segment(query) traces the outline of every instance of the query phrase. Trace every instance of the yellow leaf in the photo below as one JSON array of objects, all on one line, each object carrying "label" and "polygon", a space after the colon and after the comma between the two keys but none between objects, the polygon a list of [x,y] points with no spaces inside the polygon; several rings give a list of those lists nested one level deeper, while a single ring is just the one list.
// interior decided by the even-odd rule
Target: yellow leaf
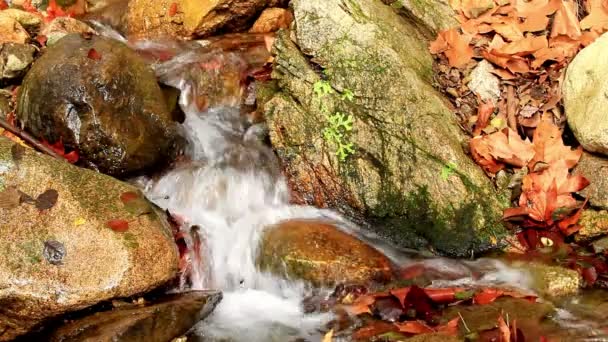
[{"label": "yellow leaf", "polygon": [[86,222],[86,220],[84,218],[80,217],[81,218],[77,218],[74,222],[75,227],[76,226],[80,226],[85,224]]},{"label": "yellow leaf", "polygon": [[333,329],[329,331],[324,337],[322,341],[323,342],[332,342],[333,338]]}]

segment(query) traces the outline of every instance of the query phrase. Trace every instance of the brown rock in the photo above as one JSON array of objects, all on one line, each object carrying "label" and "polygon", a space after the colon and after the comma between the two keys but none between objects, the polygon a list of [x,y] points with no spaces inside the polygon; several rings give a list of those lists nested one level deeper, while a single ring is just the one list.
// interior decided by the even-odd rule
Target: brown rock
[{"label": "brown rock", "polygon": [[581,227],[575,236],[575,240],[582,243],[589,242],[592,240],[608,233],[608,211],[603,210],[599,211],[588,209],[583,211],[580,219],[578,223]]},{"label": "brown rock", "polygon": [[83,341],[98,342],[165,342],[182,335],[198,322],[210,314],[222,298],[222,293],[215,291],[195,291],[186,293],[169,296],[156,303],[143,307],[129,306],[106,312],[101,312],[72,322],[56,330],[50,338],[50,342],[79,342]]},{"label": "brown rock", "polygon": [[33,13],[21,10],[14,8],[10,8],[0,12],[0,16],[6,16],[15,19],[18,23],[22,25],[23,28],[30,32],[37,30],[40,26],[42,22],[42,17]]},{"label": "brown rock", "polygon": [[9,42],[24,44],[31,38],[28,33],[17,20],[11,17],[7,16],[0,15],[0,43],[11,43]]},{"label": "brown rock", "polygon": [[588,153],[584,153],[581,159],[575,169],[574,172],[582,175],[590,181],[590,185],[588,186],[580,192],[581,195],[589,199],[589,202],[592,206],[603,209],[608,209],[608,160],[607,158]]},{"label": "brown rock", "polygon": [[[134,187],[99,173],[80,168],[22,147],[0,136],[0,190],[5,195],[18,191],[21,200],[14,205],[0,208],[0,341],[10,340],[49,318],[86,307],[116,297],[128,297],[151,290],[173,279],[178,269],[178,253],[165,217],[146,201]],[[126,231],[114,231],[110,224],[112,220],[123,220],[128,224]],[[120,200],[124,192],[135,192],[136,198],[126,203]]]},{"label": "brown rock", "polygon": [[89,26],[85,23],[76,19],[68,17],[58,17],[53,20],[49,23],[45,25],[41,31],[41,35],[47,36],[46,46],[50,46],[66,35],[72,33],[78,33],[80,34],[85,33],[92,34],[96,34],[95,30],[94,30]]},{"label": "brown rock", "polygon": [[105,37],[95,36],[87,39],[78,34],[70,34],[51,47],[35,61],[20,87],[18,98],[17,117],[20,123],[35,136],[53,143],[61,140],[68,150],[77,149],[83,162],[106,174],[122,176],[163,163],[172,158],[179,149],[181,140],[167,107],[153,71],[137,54],[123,43]]},{"label": "brown rock", "polygon": [[226,31],[235,32],[245,30],[252,19],[266,7],[278,1],[264,0],[161,0],[157,1],[137,0],[130,0],[128,8],[127,19],[128,33],[140,36],[169,35],[189,39],[208,36],[219,31]]},{"label": "brown rock", "polygon": [[268,33],[277,31],[282,28],[285,29],[289,28],[290,25],[293,20],[293,14],[289,10],[281,8],[268,8],[263,11],[259,18],[258,18],[249,32],[254,33]]},{"label": "brown rock", "polygon": [[316,284],[357,283],[373,281],[387,282],[391,277],[390,261],[378,251],[355,237],[340,230],[333,225],[322,221],[304,220],[291,220],[280,223],[276,226],[268,229],[264,235],[259,249],[258,262],[261,269],[270,271],[274,273],[308,281]]}]

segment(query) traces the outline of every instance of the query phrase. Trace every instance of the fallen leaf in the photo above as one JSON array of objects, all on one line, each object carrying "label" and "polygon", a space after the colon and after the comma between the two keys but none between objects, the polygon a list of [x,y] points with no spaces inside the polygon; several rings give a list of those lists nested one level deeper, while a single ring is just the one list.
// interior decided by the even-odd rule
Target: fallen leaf
[{"label": "fallen leaf", "polygon": [[578,162],[582,154],[582,147],[574,150],[563,144],[562,134],[558,127],[554,125],[549,119],[543,119],[536,128],[533,139],[533,146],[535,154],[528,165],[530,169],[534,169],[535,164],[540,162],[550,164],[562,160],[566,163],[567,169],[573,168]]},{"label": "fallen leaf", "polygon": [[178,4],[176,2],[172,2],[168,10],[168,15],[171,17],[175,16],[178,10]]},{"label": "fallen leaf", "polygon": [[465,34],[458,33],[458,29],[452,27],[452,29],[440,32],[437,39],[430,44],[430,52],[436,54],[442,52],[447,56],[449,64],[453,67],[462,68],[471,61],[474,54],[472,47],[468,44],[471,42],[472,36]]},{"label": "fallen leaf", "polygon": [[3,10],[9,8],[8,4],[3,0],[0,0],[0,10]]},{"label": "fallen leaf", "polygon": [[474,134],[475,136],[480,135],[483,129],[487,127],[490,117],[494,111],[495,107],[491,101],[483,102],[479,105],[477,113],[477,121],[475,127]]},{"label": "fallen leaf", "polygon": [[86,222],[85,218],[80,217],[80,218],[75,219],[73,223],[76,226],[80,226],[85,224]]},{"label": "fallen leaf", "polygon": [[432,333],[436,331],[422,321],[407,321],[409,322],[398,323],[394,323],[397,327],[400,332],[412,334],[419,334]]},{"label": "fallen leaf", "polygon": [[93,48],[92,48],[88,50],[87,56],[89,59],[96,60],[100,60],[102,59],[102,55],[96,50]]},{"label": "fallen leaf", "polygon": [[139,196],[136,192],[130,191],[126,192],[125,192],[120,195],[120,200],[125,204],[133,200],[135,200],[139,198]]},{"label": "fallen leaf", "polygon": [[484,289],[476,294],[475,294],[473,298],[473,302],[476,304],[482,305],[489,304],[493,302],[498,298],[502,296],[504,293],[502,290],[490,288],[486,288],[488,289]]},{"label": "fallen leaf", "polygon": [[498,319],[498,327],[501,334],[502,342],[510,342],[511,340],[511,334],[510,330],[503,317],[501,313]]},{"label": "fallen leaf", "polygon": [[580,27],[584,30],[592,30],[598,33],[602,33],[608,29],[608,5],[606,0],[587,0],[587,9],[589,14],[584,18],[580,21]]},{"label": "fallen leaf", "polygon": [[592,267],[583,268],[582,272],[582,276],[585,281],[587,284],[587,286],[592,286],[594,285],[598,278],[598,274],[595,267],[591,266]]},{"label": "fallen leaf", "polygon": [[52,189],[48,189],[37,197],[35,201],[35,205],[37,209],[42,210],[47,210],[53,208],[57,202],[58,198],[58,193],[56,190]]},{"label": "fallen leaf", "polygon": [[564,35],[577,40],[581,35],[581,30],[577,15],[577,4],[571,0],[563,0],[559,2],[559,7],[555,14],[550,35],[552,37],[556,37],[560,35]]},{"label": "fallen leaf", "polygon": [[374,321],[366,326],[359,329],[352,335],[352,339],[356,341],[364,340],[365,341],[369,340],[376,336],[390,332],[397,332],[398,328],[393,324],[381,321]]},{"label": "fallen leaf", "polygon": [[129,228],[129,222],[125,220],[118,219],[114,219],[106,222],[106,226],[107,226],[116,232],[124,232],[128,230]]},{"label": "fallen leaf", "polygon": [[353,304],[346,306],[346,309],[348,313],[355,316],[366,313],[371,313],[369,306],[373,304],[376,300],[374,296],[368,295],[364,295],[358,297]]},{"label": "fallen leaf", "polygon": [[322,342],[332,342],[333,340],[333,329],[331,330],[325,334],[323,339]]},{"label": "fallen leaf", "polygon": [[452,336],[457,336],[459,332],[459,324],[460,318],[458,317],[449,321],[444,325],[437,327],[436,330],[438,332]]}]

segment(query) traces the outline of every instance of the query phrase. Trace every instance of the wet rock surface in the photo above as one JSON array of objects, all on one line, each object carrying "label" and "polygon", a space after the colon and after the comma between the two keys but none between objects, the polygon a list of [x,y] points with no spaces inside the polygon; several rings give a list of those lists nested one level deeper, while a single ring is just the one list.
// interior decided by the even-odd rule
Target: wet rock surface
[{"label": "wet rock surface", "polygon": [[87,34],[96,34],[96,31],[91,28],[90,26],[83,22],[73,18],[67,17],[59,17],[54,19],[49,23],[45,25],[43,29],[41,30],[41,34],[47,37],[46,45],[50,46],[54,44],[62,38],[68,34],[72,33]]},{"label": "wet rock surface", "polygon": [[[493,248],[505,231],[500,222],[502,204],[489,180],[464,152],[462,144],[465,139],[444,99],[431,85],[431,60],[423,34],[381,2],[358,0],[344,4],[339,1],[295,1],[291,2],[295,15],[295,45],[286,33],[280,34],[274,46],[276,57],[273,74],[274,82],[262,87],[258,94],[269,126],[272,145],[281,159],[296,202],[337,209],[361,222],[363,216],[378,232],[401,246],[420,248],[429,245],[441,254],[463,256]],[[352,115],[352,128],[340,131],[339,120],[347,121],[348,115]],[[350,142],[353,150],[350,154],[337,156]],[[313,58],[314,66],[307,60]]]},{"label": "wet rock surface", "polygon": [[165,217],[143,199],[134,187],[93,171],[79,168],[62,161],[45,156],[0,137],[0,341],[10,340],[49,318],[86,307],[111,298],[131,296],[151,290],[175,278],[178,266],[178,253]]},{"label": "wet rock surface", "polygon": [[576,167],[574,173],[582,175],[589,180],[590,184],[579,193],[586,198],[588,198],[590,204],[594,207],[601,209],[608,209],[608,159],[600,156],[588,153],[584,153]]},{"label": "wet rock surface", "polygon": [[49,338],[49,342],[79,342],[84,341],[107,342],[167,342],[184,334],[192,327],[211,313],[222,297],[221,292],[209,291],[195,291],[181,294],[167,296],[160,301],[141,307],[134,305],[105,312],[101,312],[71,322],[53,332]]},{"label": "wet rock surface", "polygon": [[419,27],[424,28],[428,31],[429,38],[433,38],[439,32],[459,25],[454,16],[454,12],[450,6],[448,1],[444,0],[420,0],[416,1],[410,0],[383,0],[384,3],[391,6],[394,10],[405,18],[413,21],[417,23]]},{"label": "wet rock surface", "polygon": [[23,76],[28,68],[34,60],[34,55],[37,50],[34,46],[27,44],[5,43],[0,44],[0,84],[9,82],[9,81]]},{"label": "wet rock surface", "polygon": [[608,72],[608,62],[605,57],[608,50],[608,34],[603,34],[593,43],[579,52],[568,67],[563,88],[565,111],[569,125],[580,144],[588,151],[608,155],[608,114],[606,110],[608,103],[608,80],[605,76]]},{"label": "wet rock surface", "polygon": [[4,15],[0,15],[0,43],[14,43],[25,44],[30,38],[28,33],[17,20],[9,16]]},{"label": "wet rock surface", "polygon": [[129,33],[133,35],[143,35],[147,36],[166,35],[184,38],[205,37],[214,33],[225,32],[237,32],[246,30],[251,24],[252,20],[267,7],[275,6],[284,2],[275,0],[215,0],[211,1],[187,0],[177,1],[165,0],[152,2],[141,0],[131,0],[128,7],[127,24]]},{"label": "wet rock surface", "polygon": [[531,273],[534,285],[533,288],[544,298],[557,298],[577,294],[581,289],[583,284],[581,276],[579,275],[577,271],[559,266],[551,266],[536,262],[532,262],[522,266]]},{"label": "wet rock surface", "polygon": [[104,173],[116,176],[121,176],[154,166],[179,152],[181,140],[169,113],[160,88],[152,71],[137,54],[120,42],[96,36],[87,39],[77,34],[70,34],[51,47],[35,62],[25,78],[19,92],[17,117],[22,126],[35,136],[53,143],[62,141],[66,148],[78,150],[84,162]]},{"label": "wet rock surface", "polygon": [[372,281],[384,282],[391,279],[391,269],[389,260],[375,249],[353,236],[341,231],[330,223],[320,221],[302,220],[290,220],[269,228],[265,233],[259,248],[258,263],[262,270],[267,270],[279,275],[286,275],[291,278],[305,280],[318,285],[330,285],[342,282],[351,283],[364,283]]},{"label": "wet rock surface", "polygon": [[596,210],[588,209],[582,212],[579,222],[581,229],[577,233],[575,237],[576,241],[585,243],[590,241],[603,235],[608,231],[608,211],[604,210]]}]

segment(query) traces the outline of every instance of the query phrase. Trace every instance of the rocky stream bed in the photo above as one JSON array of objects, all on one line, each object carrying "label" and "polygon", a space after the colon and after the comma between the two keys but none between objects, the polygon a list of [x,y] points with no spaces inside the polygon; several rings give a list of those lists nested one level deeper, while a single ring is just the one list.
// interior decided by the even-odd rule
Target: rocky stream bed
[{"label": "rocky stream bed", "polygon": [[[608,341],[605,307],[608,302],[608,180],[608,58],[608,6],[606,1],[580,1],[577,18],[567,15],[577,6],[568,0],[446,2],[442,0],[216,0],[0,0],[0,341],[516,341]],[[520,47],[517,39],[539,39],[545,32],[553,40],[543,48]],[[551,174],[548,186],[529,184]],[[536,9],[544,14],[534,20],[536,30],[528,16]],[[507,31],[507,20],[523,32]],[[478,32],[462,43],[470,29]]]}]

